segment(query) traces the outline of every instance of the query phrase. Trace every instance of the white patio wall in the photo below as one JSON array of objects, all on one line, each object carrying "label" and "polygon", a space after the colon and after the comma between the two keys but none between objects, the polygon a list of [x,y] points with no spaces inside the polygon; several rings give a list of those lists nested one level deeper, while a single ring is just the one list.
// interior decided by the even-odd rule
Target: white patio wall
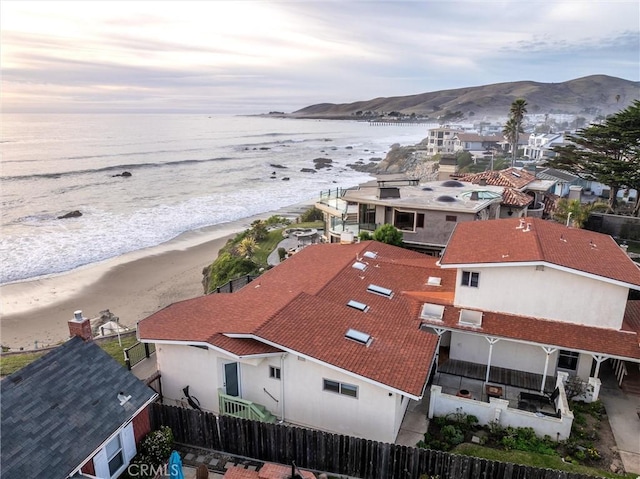
[{"label": "white patio wall", "polygon": [[509,407],[509,401],[496,398],[490,398],[490,402],[486,402],[444,394],[441,387],[436,385],[431,385],[431,392],[428,417],[444,416],[461,411],[467,414],[477,416],[480,425],[487,425],[493,421],[503,426],[520,427],[532,427],[538,436],[549,436],[555,440],[563,440],[569,437],[573,420],[573,414],[568,407],[568,403],[560,375],[556,384],[560,390],[555,407],[561,411],[561,418],[541,416],[535,413],[520,410]]}]

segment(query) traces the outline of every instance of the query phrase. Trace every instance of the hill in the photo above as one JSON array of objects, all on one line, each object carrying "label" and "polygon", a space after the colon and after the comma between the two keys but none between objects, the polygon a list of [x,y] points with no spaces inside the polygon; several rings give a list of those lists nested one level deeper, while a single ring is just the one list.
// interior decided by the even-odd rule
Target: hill
[{"label": "hill", "polygon": [[352,118],[356,116],[366,117],[368,112],[373,116],[381,116],[382,113],[397,112],[404,115],[414,115],[433,119],[459,111],[468,119],[490,117],[505,117],[508,113],[511,103],[518,98],[523,98],[527,101],[529,114],[568,114],[592,117],[614,113],[630,105],[633,100],[640,98],[640,83],[604,75],[593,75],[560,83],[544,83],[529,81],[512,82],[431,92],[414,95],[395,97],[385,97],[345,104],[323,103],[309,106],[294,112],[288,116],[303,118]]}]

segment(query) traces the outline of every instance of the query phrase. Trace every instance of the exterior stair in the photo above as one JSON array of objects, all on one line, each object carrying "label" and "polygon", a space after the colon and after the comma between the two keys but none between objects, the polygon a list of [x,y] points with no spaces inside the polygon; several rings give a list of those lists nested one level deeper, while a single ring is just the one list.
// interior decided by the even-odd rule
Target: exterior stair
[{"label": "exterior stair", "polygon": [[621,389],[627,394],[636,396],[640,396],[640,369],[637,363],[626,362],[627,371],[627,375],[625,376],[621,385]]},{"label": "exterior stair", "polygon": [[220,389],[218,390],[219,404],[219,413],[222,415],[228,415],[241,418],[261,421],[264,422],[275,423],[278,419],[262,405],[234,396],[227,395]]}]

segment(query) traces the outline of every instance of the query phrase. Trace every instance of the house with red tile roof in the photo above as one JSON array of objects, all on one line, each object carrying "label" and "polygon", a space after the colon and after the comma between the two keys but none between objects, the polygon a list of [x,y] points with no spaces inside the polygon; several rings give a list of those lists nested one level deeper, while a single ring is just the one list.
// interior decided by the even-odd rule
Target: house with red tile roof
[{"label": "house with red tile roof", "polygon": [[420,330],[420,294],[440,294],[443,283],[452,285],[455,271],[441,271],[433,257],[380,243],[368,241],[355,244],[321,244],[309,246],[233,294],[214,294],[172,304],[138,323],[138,334],[141,341],[155,343],[164,397],[176,402],[186,401],[184,387],[202,409],[218,413],[271,421],[278,420],[302,426],[390,442],[395,440],[409,401],[422,398],[434,361],[439,336]]},{"label": "house with red tile roof", "polygon": [[[584,399],[591,402],[599,397],[599,369],[606,360],[615,364],[640,363],[640,302],[629,300],[629,290],[640,290],[640,270],[609,236],[538,219],[516,219],[458,222],[441,259],[376,242],[310,245],[233,294],[215,294],[175,303],[138,323],[140,341],[155,343],[165,401],[187,404],[185,388],[201,408],[216,413],[291,424],[387,442],[395,441],[409,401],[423,399],[430,377],[461,366],[459,375],[479,379],[485,387],[477,394],[453,395],[438,385],[430,385],[430,414],[443,415],[461,408],[486,423],[497,420],[504,425],[533,427],[539,434],[565,439],[569,435],[573,418],[564,386],[571,375],[585,384]],[[501,393],[507,387],[549,404],[551,411],[520,409],[520,400]]]},{"label": "house with red tile roof", "polygon": [[443,305],[445,310],[440,321],[424,320],[426,324],[448,333],[440,339],[450,344],[449,358],[526,371],[547,376],[563,371],[595,383],[601,363],[607,359],[640,363],[640,309],[637,301],[628,299],[630,290],[640,290],[640,270],[610,236],[535,218],[527,218],[458,224],[440,260],[442,270],[456,271],[455,290],[452,300],[447,303],[436,297],[432,302]]}]

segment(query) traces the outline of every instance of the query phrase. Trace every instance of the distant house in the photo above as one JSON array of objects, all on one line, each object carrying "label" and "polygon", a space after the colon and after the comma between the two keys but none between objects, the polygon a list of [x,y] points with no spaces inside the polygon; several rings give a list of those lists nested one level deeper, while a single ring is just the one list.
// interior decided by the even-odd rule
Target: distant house
[{"label": "distant house", "polygon": [[527,143],[524,147],[524,151],[523,155],[531,160],[535,160],[538,161],[554,157],[553,147],[562,146],[565,142],[563,133],[545,133],[543,134],[533,134],[529,135]]},{"label": "distant house", "polygon": [[474,133],[468,133],[456,133],[454,136],[454,152],[467,151],[471,153],[474,158],[483,158],[489,152],[503,149],[501,143],[505,138],[501,135],[485,136]]},{"label": "distant house", "polygon": [[455,138],[457,134],[462,133],[461,129],[456,129],[446,126],[428,130],[427,138],[422,142],[426,144],[426,151],[429,156],[433,156],[440,153],[455,153]]},{"label": "distant house", "polygon": [[383,224],[391,224],[403,232],[403,243],[413,248],[436,253],[443,249],[456,223],[465,221],[484,220],[497,218],[501,215],[500,204],[504,188],[487,185],[480,185],[453,180],[419,183],[414,180],[404,180],[388,181],[380,179],[351,189],[330,191],[323,195],[315,206],[324,213],[324,239],[328,242],[353,241],[361,231],[372,232]]},{"label": "distant house", "polygon": [[550,215],[556,199],[550,194],[556,181],[537,178],[534,174],[522,169],[512,167],[504,170],[459,175],[458,180],[480,185],[500,186],[504,188],[500,218],[518,217],[541,217]]},{"label": "distant house", "polygon": [[[43,478],[52,479],[87,476],[108,479],[119,477],[136,453],[136,443],[151,430],[148,407],[157,397],[156,393],[114,360],[95,343],[75,335],[72,339],[25,367],[3,379],[1,383],[1,476],[6,479]],[[71,331],[90,339],[91,329],[88,319],[80,318],[69,322]]]}]

